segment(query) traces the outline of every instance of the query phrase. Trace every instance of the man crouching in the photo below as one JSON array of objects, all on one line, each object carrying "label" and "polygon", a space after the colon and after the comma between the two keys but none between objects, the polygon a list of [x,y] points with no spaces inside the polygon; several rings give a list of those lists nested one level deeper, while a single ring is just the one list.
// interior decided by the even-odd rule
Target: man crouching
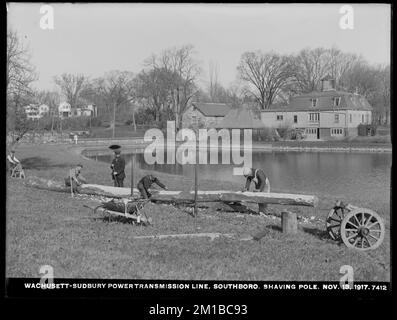
[{"label": "man crouching", "polygon": [[[270,182],[269,180],[262,169],[257,169],[245,167],[243,169],[243,174],[246,178],[246,182],[245,187],[242,191],[244,192],[249,191],[250,186],[252,181],[253,183],[254,181],[255,187],[256,188],[252,191],[255,192],[263,192],[270,193]],[[263,203],[259,203],[259,213],[266,213],[267,205],[268,204]]]},{"label": "man crouching", "polygon": [[166,186],[159,181],[158,178],[152,175],[146,175],[140,180],[137,186],[138,190],[139,190],[142,197],[142,198],[147,199],[151,197],[151,193],[149,192],[149,188],[155,183],[159,186],[165,190],[168,190]]}]

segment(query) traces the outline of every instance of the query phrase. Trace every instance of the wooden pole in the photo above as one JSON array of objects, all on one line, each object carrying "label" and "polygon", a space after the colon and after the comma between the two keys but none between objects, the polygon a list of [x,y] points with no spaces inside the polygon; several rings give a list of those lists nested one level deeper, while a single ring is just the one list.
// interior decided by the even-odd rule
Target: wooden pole
[{"label": "wooden pole", "polygon": [[282,232],[288,234],[296,234],[297,232],[297,218],[296,213],[291,212],[287,211],[283,211],[282,213],[281,220],[282,228]]},{"label": "wooden pole", "polygon": [[199,157],[198,150],[199,152],[198,143],[198,129],[196,129],[196,152],[195,171],[195,185],[194,204],[194,216],[196,217],[198,212],[197,211],[197,201],[198,183],[198,161]]},{"label": "wooden pole", "polygon": [[113,125],[112,136],[113,140],[115,138],[115,134],[116,120],[116,106],[114,103],[113,108]]},{"label": "wooden pole", "polygon": [[133,196],[134,182],[134,152],[132,153],[131,164],[131,196]]}]

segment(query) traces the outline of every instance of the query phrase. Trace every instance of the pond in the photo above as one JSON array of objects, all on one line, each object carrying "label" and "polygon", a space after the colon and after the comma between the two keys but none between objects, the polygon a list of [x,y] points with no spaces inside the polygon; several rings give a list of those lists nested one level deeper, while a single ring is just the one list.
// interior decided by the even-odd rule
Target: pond
[{"label": "pond", "polygon": [[[307,152],[289,152],[281,151],[271,152],[253,151],[252,158],[254,168],[262,168],[269,178],[272,190],[279,191],[314,194],[330,195],[336,199],[341,198],[373,200],[387,205],[390,200],[390,181],[392,158],[392,153]],[[216,165],[199,165],[199,178],[208,180],[229,181],[243,186],[245,178],[233,175],[233,164],[227,165],[218,164]],[[145,162],[143,153],[133,155],[135,159],[135,165],[141,169],[157,171],[189,177],[194,177],[194,165],[166,164],[159,164],[149,165]],[[113,155],[92,155],[88,157],[98,161],[111,162]],[[131,162],[132,154],[124,154],[127,165]]]}]

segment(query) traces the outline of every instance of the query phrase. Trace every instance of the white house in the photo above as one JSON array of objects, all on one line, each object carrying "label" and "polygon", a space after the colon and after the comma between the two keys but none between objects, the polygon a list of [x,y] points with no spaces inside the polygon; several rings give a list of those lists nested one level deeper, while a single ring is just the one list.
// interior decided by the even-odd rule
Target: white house
[{"label": "white house", "polygon": [[39,119],[43,116],[39,114],[39,108],[37,105],[31,104],[24,107],[24,110],[28,119],[35,120]]},{"label": "white house", "polygon": [[97,108],[96,106],[91,104],[84,107],[74,108],[72,115],[75,116],[79,117],[82,116],[87,116],[96,117],[97,115]]},{"label": "white house", "polygon": [[371,124],[372,119],[372,108],[366,99],[361,95],[335,90],[335,81],[329,77],[327,77],[322,80],[322,90],[319,92],[313,92],[293,97],[288,105],[280,108],[273,108],[261,111],[261,119],[265,126],[276,128],[286,127],[300,129],[305,132],[307,139],[321,139],[342,138],[348,136],[358,136],[358,125],[363,124]]},{"label": "white house", "polygon": [[49,110],[50,110],[49,106],[44,104],[41,104],[38,108],[39,114],[42,116],[49,114]]},{"label": "white house", "polygon": [[69,103],[65,102],[61,102],[58,108],[59,115],[61,118],[70,117],[72,112],[71,111],[71,105]]}]

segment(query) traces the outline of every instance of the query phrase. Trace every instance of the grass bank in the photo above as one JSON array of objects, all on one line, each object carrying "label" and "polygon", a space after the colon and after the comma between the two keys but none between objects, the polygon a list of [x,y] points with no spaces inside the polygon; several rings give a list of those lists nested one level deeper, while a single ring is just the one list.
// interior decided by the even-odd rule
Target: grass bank
[{"label": "grass bank", "polygon": [[[144,209],[153,220],[153,226],[140,227],[114,220],[88,218],[93,213],[83,206],[88,198],[80,196],[72,198],[67,194],[29,188],[21,180],[7,179],[7,238],[6,273],[8,277],[38,277],[40,266],[46,264],[53,265],[55,277],[94,278],[230,280],[330,280],[339,281],[341,265],[351,265],[354,269],[355,281],[390,281],[390,218],[389,205],[384,203],[367,203],[366,199],[341,199],[372,208],[385,218],[387,232],[383,244],[376,250],[363,253],[349,249],[330,240],[325,233],[323,221],[328,211],[322,209],[315,213],[312,208],[292,207],[288,209],[308,217],[316,215],[315,223],[300,223],[298,235],[286,236],[280,232],[280,222],[278,218],[264,217],[220,210],[219,205],[200,209],[198,217],[194,218],[189,214],[190,209],[165,205],[148,204]],[[112,184],[109,165],[80,157],[80,150],[70,145],[20,145],[16,151],[26,169],[26,174],[59,180],[65,176],[69,167],[80,161],[84,166],[83,173],[90,183]],[[163,234],[207,232],[233,233],[241,236],[252,235],[265,230],[266,234],[260,241],[240,241],[230,238],[218,238],[212,241],[207,238],[133,240],[132,236]],[[158,177],[172,190],[193,190],[193,181],[184,177],[157,173]],[[242,185],[234,185],[220,181],[200,181],[200,190],[226,189],[240,190]],[[331,208],[335,200],[331,195],[312,193],[320,197],[320,208]],[[270,212],[279,213],[286,207],[270,206]],[[147,172],[137,171],[136,180]],[[130,168],[126,168],[127,177],[130,176]],[[129,186],[128,177],[125,183]]]}]

